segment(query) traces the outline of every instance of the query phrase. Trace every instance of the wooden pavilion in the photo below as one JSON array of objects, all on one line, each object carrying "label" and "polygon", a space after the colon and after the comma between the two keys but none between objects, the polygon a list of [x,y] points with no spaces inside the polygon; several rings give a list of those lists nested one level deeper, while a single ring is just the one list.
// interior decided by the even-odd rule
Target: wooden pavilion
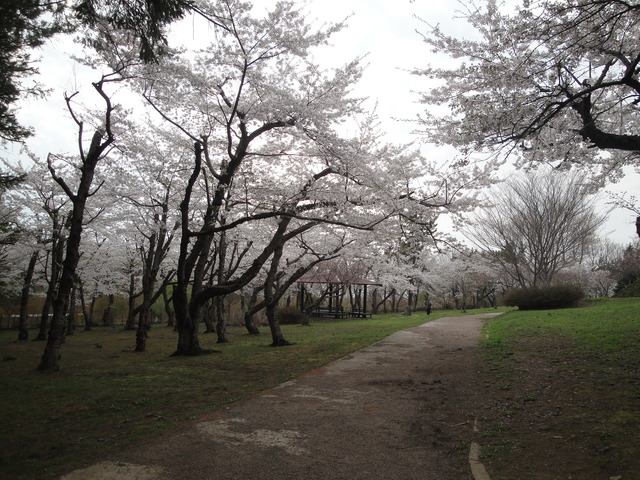
[{"label": "wooden pavilion", "polygon": [[[372,313],[367,311],[367,290],[368,286],[382,286],[382,284],[377,282],[357,277],[345,279],[335,275],[308,274],[296,281],[299,286],[298,305],[301,311],[305,312],[307,307],[306,303],[307,293],[306,285],[311,284],[323,284],[327,285],[328,292],[326,296],[328,302],[328,306],[316,306],[309,312],[313,316],[319,317],[340,318],[352,317],[355,318],[366,318],[371,317]],[[362,287],[363,291],[361,308],[355,308],[350,311],[345,311],[340,303],[341,289],[350,286],[355,286]]]}]

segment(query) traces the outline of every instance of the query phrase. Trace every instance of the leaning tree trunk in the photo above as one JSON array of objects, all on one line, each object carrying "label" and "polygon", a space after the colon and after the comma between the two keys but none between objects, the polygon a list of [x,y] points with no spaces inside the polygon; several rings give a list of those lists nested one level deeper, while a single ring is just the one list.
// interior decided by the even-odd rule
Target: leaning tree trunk
[{"label": "leaning tree trunk", "polygon": [[39,253],[38,251],[33,251],[25,275],[21,292],[20,307],[18,341],[24,341],[28,340],[28,327],[27,323],[28,315],[28,309],[27,311],[30,290],[36,263]]},{"label": "leaning tree trunk", "polygon": [[268,304],[265,309],[267,318],[271,332],[272,338],[272,342],[271,346],[275,347],[286,346],[292,345],[284,337],[280,325],[277,312],[277,308],[275,304]]},{"label": "leaning tree trunk", "polygon": [[260,287],[254,288],[247,305],[247,308],[244,314],[244,323],[247,330],[249,334],[254,335],[259,335],[260,333],[259,329],[255,323],[254,318],[255,314],[258,310],[256,308],[257,299]]}]

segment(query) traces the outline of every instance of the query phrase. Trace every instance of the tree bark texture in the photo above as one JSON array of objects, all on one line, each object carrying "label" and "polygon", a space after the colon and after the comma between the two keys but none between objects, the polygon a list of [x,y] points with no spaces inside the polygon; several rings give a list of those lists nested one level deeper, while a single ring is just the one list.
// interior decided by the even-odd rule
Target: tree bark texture
[{"label": "tree bark texture", "polygon": [[31,285],[36,263],[39,255],[38,251],[33,251],[25,275],[21,292],[20,307],[18,340],[23,341],[28,340],[28,328],[27,324],[28,314],[28,310],[27,310]]}]

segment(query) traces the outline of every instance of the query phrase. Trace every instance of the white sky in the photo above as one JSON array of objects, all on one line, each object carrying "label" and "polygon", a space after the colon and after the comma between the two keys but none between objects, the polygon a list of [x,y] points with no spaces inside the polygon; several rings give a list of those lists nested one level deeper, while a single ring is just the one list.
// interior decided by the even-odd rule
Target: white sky
[{"label": "white sky", "polygon": [[[425,30],[417,16],[430,23],[443,25],[447,32],[461,35],[468,33],[465,23],[460,20],[452,21],[459,6],[458,1],[444,0],[434,2],[403,0],[308,0],[306,9],[309,13],[308,20],[339,21],[349,16],[348,28],[336,35],[322,60],[335,65],[349,61],[355,57],[367,55],[365,62],[368,66],[361,84],[354,90],[357,94],[370,97],[372,102],[377,101],[382,128],[389,134],[389,140],[405,143],[416,139],[411,134],[412,126],[397,119],[415,118],[421,107],[415,103],[417,96],[414,91],[426,88],[425,80],[410,75],[406,70],[436,61],[415,30]],[[68,40],[56,39],[44,51],[40,70],[44,81],[53,91],[46,100],[26,102],[19,116],[25,124],[35,126],[38,132],[28,143],[29,147],[44,156],[50,151],[74,151],[76,139],[62,97],[64,92],[72,92],[96,79],[93,75],[86,78],[79,67],[66,56],[74,45]],[[626,244],[635,238],[634,216],[630,211],[615,209],[602,232],[615,241]],[[638,175],[631,174],[620,185],[614,186],[609,190],[626,191],[639,197]],[[187,34],[193,36],[201,35],[192,23],[186,22]],[[257,8],[268,7],[274,0],[253,0]],[[444,151],[428,149],[426,155],[447,156]],[[10,153],[17,157],[19,153],[14,149]]]}]

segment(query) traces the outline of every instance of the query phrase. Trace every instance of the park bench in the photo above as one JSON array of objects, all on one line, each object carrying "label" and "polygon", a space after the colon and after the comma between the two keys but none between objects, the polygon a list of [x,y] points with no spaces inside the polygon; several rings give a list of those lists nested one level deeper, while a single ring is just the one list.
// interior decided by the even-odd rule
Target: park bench
[{"label": "park bench", "polygon": [[356,318],[369,318],[373,317],[371,312],[367,312],[363,309],[353,309],[350,315],[351,317]]},{"label": "park bench", "polygon": [[337,308],[316,307],[311,311],[311,315],[315,317],[328,318],[346,318],[348,315],[348,313],[344,311],[342,307]]}]

